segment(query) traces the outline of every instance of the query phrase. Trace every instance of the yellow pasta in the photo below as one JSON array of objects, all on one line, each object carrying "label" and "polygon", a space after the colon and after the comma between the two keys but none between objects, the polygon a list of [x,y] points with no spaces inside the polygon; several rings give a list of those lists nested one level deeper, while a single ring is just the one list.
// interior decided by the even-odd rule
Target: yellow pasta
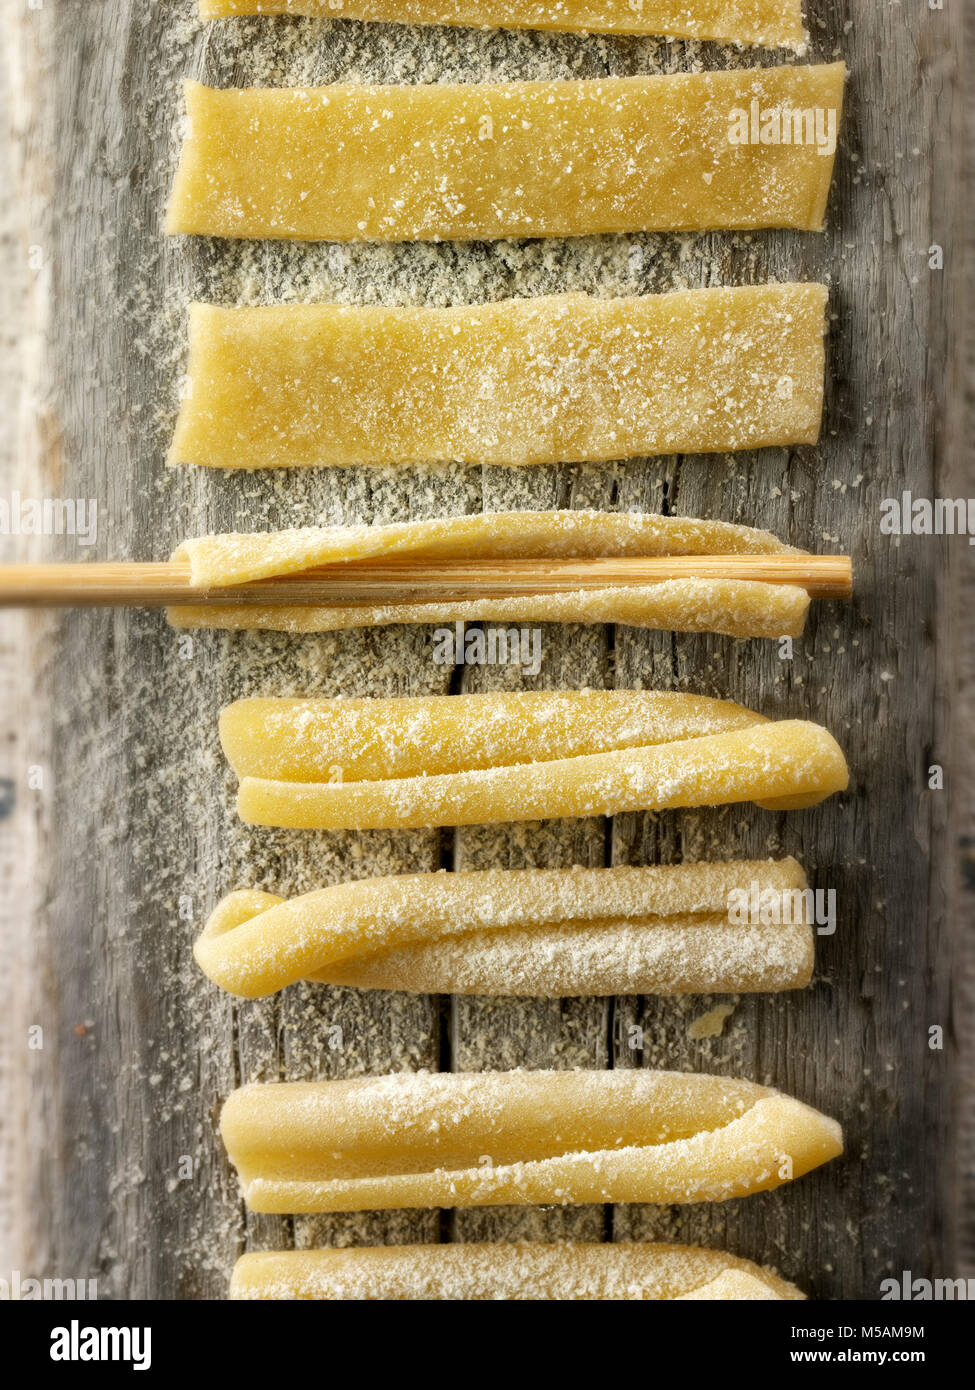
[{"label": "yellow pasta", "polygon": [[231,1300],[424,1301],[524,1301],[803,1300],[804,1294],[770,1270],[719,1251],[677,1245],[628,1243],[536,1243],[416,1245],[276,1251],[245,1254],[238,1259],[230,1282]]},{"label": "yellow pasta", "polygon": [[220,718],[220,737],[225,754],[238,775],[302,782],[324,781],[339,777],[346,782],[410,777],[496,767],[505,764],[535,764],[621,748],[664,743],[765,724],[764,717],[732,702],[682,693],[629,690],[514,692],[390,698],[248,698],[225,707]]},{"label": "yellow pasta", "polygon": [[215,588],[301,572],[308,569],[345,562],[396,559],[441,562],[475,559],[497,559],[684,556],[691,555],[761,555],[799,553],[767,531],[728,522],[643,513],[565,510],[555,511],[489,512],[378,525],[311,527],[265,533],[211,535],[182,542],[172,558],[189,561],[193,586]]},{"label": "yellow pasta", "polygon": [[334,85],[316,88],[212,89],[195,82],[186,83],[188,126],[165,226],[169,233],[333,241],[401,241],[563,236],[655,230],[822,228],[832,174],[845,77],[843,63],[594,79],[472,84]]},{"label": "yellow pasta", "polygon": [[282,1213],[546,1203],[645,1202],[668,1204],[724,1200],[774,1188],[842,1153],[842,1134],[837,1123],[798,1101],[756,1083],[709,1075],[628,1070],[457,1074],[405,1074],[314,1083],[248,1085],[231,1094],[222,1111],[221,1131],[248,1205],[255,1211]]},{"label": "yellow pasta", "polygon": [[729,1269],[720,1272],[709,1282],[678,1296],[676,1301],[768,1301],[772,1299],[805,1298],[797,1289],[789,1294],[777,1289],[770,1292],[767,1284],[747,1271],[740,1269]]},{"label": "yellow pasta", "polygon": [[614,299],[574,294],[457,308],[400,308],[305,304],[244,308],[190,305],[189,387],[181,404],[169,462],[226,468],[462,463],[512,465],[605,460],[671,453],[706,453],[817,441],[823,394],[825,287],[817,284],[771,284]]},{"label": "yellow pasta", "polygon": [[652,34],[675,38],[720,39],[758,46],[803,49],[805,38],[799,0],[199,0],[202,18],[219,18],[247,14],[291,14],[371,21],[568,31]]},{"label": "yellow pasta", "polygon": [[847,770],[841,751],[827,731],[809,722],[785,721],[742,731],[549,762],[393,780],[352,783],[297,783],[244,776],[238,792],[238,812],[246,823],[300,829],[398,829],[579,817],[754,801],[771,809],[801,809],[847,786]]},{"label": "yellow pasta", "polygon": [[167,610],[170,625],[183,629],[262,630],[301,634],[384,625],[481,622],[510,623],[602,623],[678,632],[711,632],[734,637],[775,638],[802,635],[809,606],[808,591],[796,586],[741,580],[680,579],[637,585],[501,598],[329,607],[314,605],[183,605]]},{"label": "yellow pasta", "polygon": [[[172,559],[189,561],[193,586],[215,588],[304,572],[322,565],[377,559],[412,560],[606,558],[626,556],[781,554],[791,550],[767,532],[726,523],[643,514],[562,511],[490,513],[379,526],[356,526],[208,536],[183,542]],[[168,610],[169,623],[182,628],[210,627],[310,632],[393,623],[452,623],[460,621],[543,622],[608,622],[677,631],[713,631],[738,637],[797,636],[802,632],[809,604],[808,592],[799,587],[752,580],[672,579],[650,585],[462,600],[439,599],[391,604],[339,606],[233,604],[174,607]]]},{"label": "yellow pasta", "polygon": [[846,788],[849,775],[842,752],[825,728],[803,721],[774,722],[731,702],[684,694],[614,691],[530,692],[393,699],[249,699],[228,706],[221,714],[220,736],[227,758],[240,778],[238,812],[249,823],[305,829],[401,828],[543,819],[755,801],[770,809],[799,809]]},{"label": "yellow pasta", "polygon": [[[808,984],[813,966],[813,937],[805,874],[794,858],[778,861],[695,863],[667,867],[551,870],[495,870],[407,875],[338,884],[289,900],[247,889],[228,895],[215,909],[193,949],[199,965],[220,987],[243,997],[262,997],[303,978],[338,985],[432,993],[550,996],[714,992],[740,993],[800,988]],[[762,907],[745,923],[728,910],[741,893]]]}]

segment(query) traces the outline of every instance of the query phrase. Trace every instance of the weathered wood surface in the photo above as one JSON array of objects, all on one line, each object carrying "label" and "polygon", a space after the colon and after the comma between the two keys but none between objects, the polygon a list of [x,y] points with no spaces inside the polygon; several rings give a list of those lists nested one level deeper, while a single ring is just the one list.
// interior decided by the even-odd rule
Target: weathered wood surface
[{"label": "weathered wood surface", "polygon": [[[427,629],[289,639],[280,636],[197,634],[187,648],[156,613],[80,613],[35,624],[25,645],[9,772],[19,789],[20,941],[29,957],[14,1013],[15,1052],[28,1022],[45,1027],[45,1049],[23,1056],[15,1114],[25,1136],[15,1174],[23,1271],[97,1277],[103,1296],[220,1297],[241,1249],[294,1244],[529,1236],[676,1238],[711,1243],[775,1265],[818,1298],[873,1298],[887,1272],[951,1273],[957,1196],[950,1197],[953,1040],[950,1032],[947,796],[925,790],[928,764],[948,760],[942,701],[952,656],[944,620],[946,546],[924,537],[894,543],[878,534],[878,501],[901,490],[950,496],[951,276],[928,272],[927,247],[956,233],[961,10],[810,3],[815,59],[844,55],[853,70],[828,234],[625,238],[386,249],[165,243],[160,234],[183,74],[223,84],[599,75],[751,60],[710,46],[269,20],[196,27],[188,3],[47,1],[34,12],[10,1],[21,249],[40,244],[45,267],[25,281],[42,351],[21,370],[39,392],[26,414],[24,456],[35,493],[99,499],[97,558],[162,558],[185,533],[328,520],[378,520],[493,507],[592,506],[671,511],[762,524],[800,546],[848,548],[857,559],[857,597],[849,607],[819,606],[790,663],[771,645],[603,629],[548,629],[537,685],[686,687],[829,725],[845,746],[855,775],[851,793],[811,812],[775,817],[751,808],[453,832],[335,836],[245,830],[236,825],[214,728],[219,705],[241,693],[412,693],[522,685],[519,672],[435,667]],[[717,459],[677,458],[604,467],[433,474],[346,472],[252,478],[163,469],[181,373],[182,311],[188,296],[446,303],[575,288],[610,294],[770,278],[827,278],[833,287],[826,428],[820,447]],[[719,1206],[395,1214],[289,1220],[245,1214],[214,1129],[220,1099],[243,1078],[310,1077],[401,1069],[521,1066],[708,1068],[771,1082],[839,1117],[848,1129],[848,1157],[777,1193]],[[199,975],[189,950],[202,918],[222,891],[249,882],[287,890],[344,876],[444,866],[597,864],[793,852],[838,899],[839,930],[820,940],[816,984],[802,995],[739,1000],[721,1038],[693,1041],[687,1027],[712,1001],[448,1001],[301,987],[268,1002],[234,1004]],[[44,790],[25,792],[25,763],[44,768]],[[47,541],[33,554],[75,556],[70,542]],[[930,1025],[946,1025],[946,1050],[928,1049]]]},{"label": "weathered wood surface", "polygon": [[[959,922],[955,1004],[961,1064],[957,1091],[954,1195],[958,1203],[958,1254],[960,1267],[970,1276],[975,1268],[975,1068],[972,1064],[975,1054],[975,799],[970,792],[975,774],[975,646],[963,615],[971,613],[975,602],[975,570],[961,558],[952,568],[948,615],[955,618],[953,650],[957,653],[957,679],[954,684],[955,702],[949,741],[959,784],[966,789],[955,801],[950,825],[952,856],[958,856],[950,879],[954,892],[953,907]],[[967,216],[958,237],[962,304],[955,306],[959,348],[956,353],[958,385],[954,423],[959,494],[975,497],[975,290],[975,223]],[[975,95],[968,89],[958,138],[962,149],[963,209],[970,210],[975,196]],[[975,53],[975,10],[968,6],[965,16],[965,54]]]}]

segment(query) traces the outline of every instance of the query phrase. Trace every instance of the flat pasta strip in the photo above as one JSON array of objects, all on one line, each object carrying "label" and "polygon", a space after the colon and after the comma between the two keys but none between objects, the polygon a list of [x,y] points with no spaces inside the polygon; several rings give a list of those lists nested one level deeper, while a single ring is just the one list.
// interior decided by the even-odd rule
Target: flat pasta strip
[{"label": "flat pasta strip", "polygon": [[727,522],[642,513],[563,510],[555,511],[489,512],[378,525],[311,527],[264,533],[211,535],[182,542],[172,557],[190,562],[192,583],[202,588],[235,585],[344,562],[398,559],[438,562],[477,559],[497,559],[684,556],[689,555],[760,555],[802,553],[782,543],[769,531]]},{"label": "flat pasta strip", "polygon": [[806,42],[799,0],[640,0],[640,4],[630,0],[200,0],[200,16],[206,19],[255,14],[291,14],[370,21],[564,31],[647,34],[704,40],[724,40],[756,46],[785,47],[801,52]]},{"label": "flat pasta strip", "polygon": [[725,451],[817,442],[823,408],[825,287],[818,284],[767,284],[614,299],[571,294],[458,308],[400,308],[307,304],[238,308],[190,305],[189,388],[181,404],[168,462],[227,468],[457,463],[512,465],[615,460],[634,456]]},{"label": "flat pasta strip", "polygon": [[254,1211],[287,1213],[548,1203],[643,1202],[666,1204],[724,1200],[774,1188],[842,1153],[842,1134],[837,1123],[798,1101],[756,1083],[710,1075],[628,1070],[414,1074],[311,1083],[252,1084],[235,1091],[224,1104],[220,1128],[248,1205]]},{"label": "flat pasta strip", "polygon": [[[289,900],[251,889],[231,893],[215,908],[193,950],[200,967],[221,987],[244,998],[268,995],[302,978],[338,985],[435,993],[544,996],[761,992],[805,987],[813,973],[813,935],[805,874],[795,859],[635,868],[548,870],[493,870],[396,876],[338,884]],[[729,910],[739,895],[760,906],[745,924]]]},{"label": "flat pasta strip", "polygon": [[846,70],[843,63],[639,76],[484,84],[333,85],[316,88],[211,89],[193,81],[186,83],[187,129],[167,217],[166,232],[231,237],[345,241],[466,240],[671,230],[790,228],[821,231],[830,187]]},{"label": "flat pasta strip", "polygon": [[729,701],[683,693],[628,690],[496,692],[440,696],[304,698],[254,697],[233,702],[220,713],[220,737],[224,752],[237,774],[299,782],[341,779],[346,782],[419,776],[571,758],[579,755],[699,737],[766,723],[765,717]]},{"label": "flat pasta strip", "polygon": [[402,829],[580,817],[754,801],[768,809],[802,809],[847,786],[847,768],[839,747],[825,729],[803,721],[784,721],[742,731],[550,762],[403,779],[352,783],[296,783],[250,777],[241,779],[237,805],[240,818],[249,824],[301,829]]},{"label": "flat pasta strip", "polygon": [[[214,535],[183,542],[172,559],[189,561],[193,586],[217,588],[303,572],[319,566],[381,558],[427,560],[598,558],[643,556],[789,553],[789,549],[766,531],[725,523],[642,514],[554,511],[491,513],[369,527],[307,528],[269,533]],[[607,622],[676,631],[712,631],[740,637],[799,636],[809,608],[809,594],[800,587],[749,580],[671,579],[648,585],[461,600],[443,598],[403,603],[328,607],[305,605],[204,605],[169,608],[169,623],[180,628],[266,629],[299,633],[402,623],[450,623],[467,621],[538,622]]]},{"label": "flat pasta strip", "polygon": [[255,699],[239,701],[222,711],[219,734],[227,758],[240,778],[238,813],[248,823],[304,829],[402,828],[506,822],[753,801],[770,809],[799,809],[848,786],[848,770],[841,750],[825,728],[803,721],[775,722],[731,702],[684,694],[632,691],[579,692],[528,692],[391,699]]},{"label": "flat pasta strip", "polygon": [[775,638],[801,636],[809,606],[808,592],[796,586],[739,580],[680,579],[646,585],[474,600],[329,607],[314,605],[183,605],[167,610],[170,625],[183,629],[260,630],[302,634],[394,624],[462,623],[466,622],[611,624],[677,632],[710,632],[733,637]]},{"label": "flat pasta strip", "polygon": [[238,1258],[231,1280],[231,1300],[422,1301],[522,1301],[803,1300],[804,1294],[767,1268],[722,1252],[676,1244],[609,1243],[534,1243],[414,1245],[296,1250],[248,1253]]}]

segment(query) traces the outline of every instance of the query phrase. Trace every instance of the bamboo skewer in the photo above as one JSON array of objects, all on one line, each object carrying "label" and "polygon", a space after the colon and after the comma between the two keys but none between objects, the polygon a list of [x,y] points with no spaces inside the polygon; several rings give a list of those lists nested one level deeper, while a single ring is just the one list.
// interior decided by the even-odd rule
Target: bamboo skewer
[{"label": "bamboo skewer", "polygon": [[747,580],[804,587],[813,598],[849,598],[852,592],[852,564],[849,556],[772,555],[682,556],[553,560],[493,560],[430,563],[420,560],[351,561],[231,586],[194,587],[188,562],[35,564],[0,566],[0,607],[235,605],[239,604],[344,606],[407,603],[436,599],[452,601],[640,585],[687,578]]}]

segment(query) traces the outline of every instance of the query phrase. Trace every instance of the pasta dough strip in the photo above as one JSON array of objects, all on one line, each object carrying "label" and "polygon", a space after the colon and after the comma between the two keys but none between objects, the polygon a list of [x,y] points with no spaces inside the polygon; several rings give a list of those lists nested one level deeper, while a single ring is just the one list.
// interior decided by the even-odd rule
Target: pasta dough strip
[{"label": "pasta dough strip", "polygon": [[803,49],[806,41],[799,0],[675,0],[644,0],[638,5],[629,0],[200,0],[200,16],[207,19],[247,14],[291,14],[370,21],[567,31],[648,34],[677,38],[727,40],[757,46]]},{"label": "pasta dough strip", "polygon": [[814,804],[848,785],[848,770],[841,750],[827,730],[806,721],[773,722],[732,702],[662,692],[598,691],[590,692],[532,692],[377,700],[242,700],[224,709],[219,730],[225,754],[240,778],[238,813],[249,823],[304,829],[402,828],[504,822],[755,801],[769,809],[796,809]]},{"label": "pasta dough strip", "polygon": [[[777,554],[791,551],[768,532],[726,523],[638,514],[563,511],[491,513],[373,527],[308,528],[267,533],[206,536],[182,543],[172,559],[189,561],[193,585],[213,588],[300,573],[322,565],[378,558],[445,560],[462,559],[542,559],[680,555]],[[809,607],[809,595],[800,587],[738,580],[680,579],[641,587],[458,601],[444,599],[390,605],[308,606],[179,606],[167,610],[173,627],[249,628],[309,632],[407,622],[507,621],[612,622],[677,631],[714,631],[733,636],[799,636]]]},{"label": "pasta dough strip", "polygon": [[594,79],[475,84],[333,85],[315,88],[212,89],[191,81],[185,85],[188,125],[166,221],[166,232],[231,237],[342,241],[430,241],[562,236],[659,230],[790,228],[821,231],[830,187],[845,76],[843,63]]},{"label": "pasta dough strip", "polygon": [[775,1188],[840,1154],[843,1139],[838,1124],[802,1103],[756,1083],[708,1075],[629,1070],[398,1075],[314,1083],[248,1085],[231,1094],[222,1111],[221,1131],[251,1210],[280,1213],[547,1203],[629,1202],[682,1203],[723,1200]]},{"label": "pasta dough strip", "polygon": [[238,1258],[230,1284],[231,1300],[425,1301],[526,1300],[530,1301],[605,1300],[621,1301],[700,1300],[803,1300],[803,1293],[768,1269],[723,1252],[679,1245],[627,1243],[601,1244],[531,1242],[503,1244],[448,1244],[339,1248],[248,1253]]},{"label": "pasta dough strip", "polygon": [[352,783],[298,783],[244,776],[239,787],[237,811],[245,823],[300,829],[398,829],[581,817],[753,801],[769,809],[801,809],[847,787],[848,775],[841,749],[823,727],[801,721],[782,721],[747,730],[549,762],[399,779]]},{"label": "pasta dough strip", "polygon": [[556,511],[487,512],[390,524],[340,527],[311,527],[273,532],[214,535],[183,541],[172,558],[189,562],[194,587],[223,587],[290,574],[341,562],[395,559],[440,562],[467,559],[543,559],[645,557],[676,555],[758,555],[800,553],[764,530],[726,522],[643,513],[566,510]]},{"label": "pasta dough strip", "polygon": [[259,630],[303,634],[395,624],[438,624],[464,622],[613,624],[684,633],[710,632],[738,638],[773,638],[801,636],[810,602],[808,593],[800,587],[748,581],[701,580],[663,581],[654,585],[454,602],[403,603],[392,605],[341,607],[266,605],[182,605],[166,610],[171,626],[182,629]]},{"label": "pasta dough strip", "polygon": [[227,468],[457,463],[512,465],[609,460],[672,453],[703,453],[817,442],[823,406],[825,287],[818,284],[769,284],[612,299],[573,294],[456,308],[398,308],[308,304],[239,308],[190,305],[189,389],[181,405],[168,462]]},{"label": "pasta dough strip", "polygon": [[220,715],[220,737],[224,753],[238,775],[300,782],[377,780],[486,769],[509,763],[538,766],[545,761],[700,737],[767,723],[765,717],[734,702],[684,693],[631,690],[528,691],[389,698],[246,698],[227,705]]},{"label": "pasta dough strip", "polygon": [[[805,901],[806,877],[795,859],[779,861],[696,863],[668,867],[552,870],[496,870],[408,875],[339,884],[289,900],[253,890],[233,892],[216,907],[193,950],[200,967],[221,987],[243,997],[262,997],[303,978],[336,984],[438,993],[471,993],[542,996],[714,992],[740,993],[803,987],[809,982],[813,963],[813,936]],[[767,920],[746,925],[729,919],[730,894],[750,894],[763,905]]]}]

